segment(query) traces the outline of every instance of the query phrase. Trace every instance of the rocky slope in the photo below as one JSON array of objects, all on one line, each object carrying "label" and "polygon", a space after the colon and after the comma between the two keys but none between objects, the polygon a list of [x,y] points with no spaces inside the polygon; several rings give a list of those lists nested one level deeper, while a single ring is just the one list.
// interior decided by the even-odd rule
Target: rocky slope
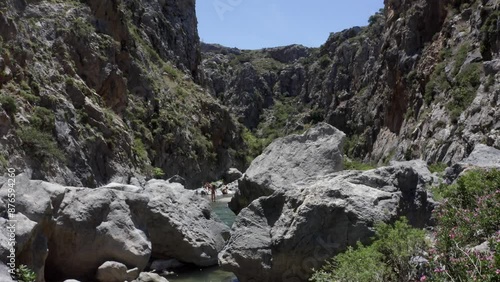
[{"label": "rocky slope", "polygon": [[190,187],[201,183],[202,179],[219,177],[227,168],[241,166],[243,158],[235,152],[241,143],[241,130],[227,110],[195,83],[200,77],[200,56],[194,0],[184,1],[139,1],[135,0],[113,1],[89,1],[9,0],[0,2],[0,98],[2,106],[0,113],[0,160],[3,167],[11,166],[20,170],[31,169],[34,177],[68,185],[94,187],[114,180],[125,182],[135,175],[180,175],[186,178]]},{"label": "rocky slope", "polygon": [[250,51],[225,48],[220,46],[202,45],[203,59],[202,65],[206,75],[204,81],[211,93],[236,114],[241,122],[251,129],[256,137],[266,139],[298,131],[318,121],[325,121],[345,132],[348,138],[346,149],[350,156],[366,161],[384,163],[392,159],[403,160],[422,158],[429,163],[444,162],[450,164],[468,155],[477,143],[481,143],[500,148],[500,75],[499,0],[477,1],[385,0],[385,8],[371,18],[367,27],[355,27],[332,35],[318,50],[295,46]]}]

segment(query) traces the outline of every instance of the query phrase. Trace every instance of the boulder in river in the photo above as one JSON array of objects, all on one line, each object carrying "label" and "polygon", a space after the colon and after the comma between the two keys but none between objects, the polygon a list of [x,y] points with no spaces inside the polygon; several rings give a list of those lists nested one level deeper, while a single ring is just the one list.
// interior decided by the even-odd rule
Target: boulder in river
[{"label": "boulder in river", "polygon": [[343,132],[328,124],[324,123],[319,124],[300,135],[295,134],[280,138],[272,142],[251,164],[245,173],[244,177],[239,180],[239,189],[228,206],[236,213],[256,199],[261,196],[271,195],[275,190],[282,189],[292,189],[295,183],[312,176],[329,174],[343,169],[342,153],[345,136]]},{"label": "boulder in river", "polygon": [[295,183],[287,183],[287,189],[277,189],[272,195],[260,197],[239,213],[231,231],[231,239],[219,256],[220,263],[225,270],[233,272],[241,282],[254,281],[270,282],[275,281],[307,281],[314,268],[319,269],[324,261],[345,250],[349,246],[353,246],[359,241],[366,243],[374,233],[374,225],[378,222],[392,222],[405,215],[413,226],[423,227],[431,222],[431,213],[435,205],[427,193],[425,186],[433,182],[433,177],[422,160],[409,162],[394,163],[390,166],[364,172],[358,171],[344,171],[304,179]]},{"label": "boulder in river", "polygon": [[[37,180],[30,180],[24,173],[16,177],[18,229],[15,231],[18,238],[17,258],[19,263],[28,265],[40,278],[37,282],[75,279],[86,281],[94,279],[99,266],[108,261],[114,261],[124,265],[128,268],[137,268],[137,273],[143,270],[152,256],[159,258],[174,258],[182,262],[202,266],[217,265],[217,254],[223,247],[229,235],[229,229],[212,212],[208,200],[196,195],[194,191],[186,190],[180,183],[171,183],[161,180],[150,180],[144,187],[126,186],[115,184],[95,189],[68,187]],[[8,233],[4,230],[0,234],[0,254],[8,254],[8,246],[3,235]],[[0,227],[6,230],[6,208],[0,208]],[[5,204],[8,198],[7,187],[5,183],[0,190],[0,198]]]}]

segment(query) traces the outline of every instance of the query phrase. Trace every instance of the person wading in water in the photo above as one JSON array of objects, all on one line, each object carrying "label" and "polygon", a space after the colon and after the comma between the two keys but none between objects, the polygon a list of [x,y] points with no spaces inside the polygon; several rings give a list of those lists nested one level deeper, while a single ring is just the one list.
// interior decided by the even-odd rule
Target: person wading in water
[{"label": "person wading in water", "polygon": [[206,182],[204,186],[208,191],[208,193],[212,194],[211,195],[211,201],[214,202],[216,201],[216,188],[213,184]]}]

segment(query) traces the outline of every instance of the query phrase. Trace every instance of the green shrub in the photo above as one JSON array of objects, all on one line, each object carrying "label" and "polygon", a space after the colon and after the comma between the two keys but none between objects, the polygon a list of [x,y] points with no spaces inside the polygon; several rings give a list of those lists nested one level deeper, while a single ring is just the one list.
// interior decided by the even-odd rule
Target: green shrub
[{"label": "green shrub", "polygon": [[29,126],[25,126],[15,131],[22,141],[22,145],[25,151],[43,163],[49,160],[54,159],[63,161],[65,159],[62,151],[58,148],[57,144],[54,140],[53,136],[49,133],[41,131],[37,128]]},{"label": "green shrub", "polygon": [[495,11],[489,15],[487,19],[483,22],[483,26],[481,28],[481,42],[480,49],[481,53],[485,60],[491,60],[492,56],[492,47],[499,38],[499,34],[498,23],[500,20],[500,11]]},{"label": "green shrub", "polygon": [[482,68],[480,63],[472,63],[464,68],[455,78],[456,82],[456,86],[451,90],[452,99],[445,105],[450,114],[452,121],[455,122],[462,112],[471,104],[474,99],[476,95],[477,89],[480,84],[480,77],[482,72]]},{"label": "green shrub", "polygon": [[[500,244],[500,170],[474,170],[466,173],[457,180],[456,184],[450,185],[441,185],[433,191],[445,199],[442,204],[435,212],[438,224],[436,230],[436,245],[428,251],[433,271],[429,274],[434,281],[499,281],[500,258],[499,254]],[[470,249],[484,242],[490,242],[486,250],[481,252]]]},{"label": "green shrub", "polygon": [[162,179],[165,175],[164,171],[160,168],[158,167],[154,167],[153,170],[153,177],[157,179]]},{"label": "green shrub", "polygon": [[3,168],[7,168],[9,164],[7,159],[4,155],[0,154],[0,166]]},{"label": "green shrub", "polygon": [[5,95],[0,95],[0,104],[1,104],[3,109],[11,116],[15,115],[16,114],[18,110],[17,106],[16,101],[13,97]]},{"label": "green shrub", "polygon": [[332,62],[328,55],[326,54],[321,57],[320,56],[319,63],[319,64],[322,69],[326,69],[331,63]]},{"label": "green shrub", "polygon": [[467,57],[469,51],[471,47],[470,48],[470,43],[463,43],[459,48],[455,56],[454,68],[452,72],[452,76],[456,76],[460,70],[461,67],[464,63]]},{"label": "green shrub", "polygon": [[369,246],[364,246],[358,242],[356,250],[349,248],[345,253],[337,255],[320,270],[314,273],[310,281],[323,282],[337,281],[341,282],[376,281],[414,281],[419,278],[415,267],[411,262],[411,258],[423,252],[426,246],[425,235],[424,231],[413,228],[408,224],[406,219],[403,218],[392,225],[381,223],[376,226],[376,235],[373,243]]},{"label": "green shrub", "polygon": [[22,282],[35,282],[36,280],[36,274],[30,269],[25,265],[20,265],[19,267],[15,269],[15,275],[17,279],[17,281]]},{"label": "green shrub", "polygon": [[455,78],[458,85],[463,87],[467,87],[469,86],[476,89],[480,84],[480,78],[482,71],[482,63],[472,63],[468,65],[467,65]]},{"label": "green shrub", "polygon": [[383,261],[383,255],[371,247],[364,247],[359,241],[356,250],[351,247],[349,247],[345,253],[337,255],[334,260],[329,262],[320,270],[315,272],[309,281],[322,282],[342,281],[363,282],[384,282],[388,272],[389,272],[387,265]]},{"label": "green shrub", "polygon": [[140,161],[144,161],[148,160],[148,153],[146,149],[144,144],[140,138],[135,138],[134,141],[133,145],[133,149]]},{"label": "green shrub", "polygon": [[247,165],[251,165],[250,164],[254,158],[261,154],[266,144],[265,140],[256,137],[251,131],[246,128],[243,128],[242,136],[243,140],[247,147],[246,162]]},{"label": "green shrub", "polygon": [[163,66],[163,71],[167,74],[173,79],[176,80],[180,77],[180,73],[179,70],[178,70],[171,65],[167,63],[166,62]]},{"label": "green shrub", "polygon": [[445,67],[446,66],[444,62],[437,64],[436,66],[432,74],[431,74],[429,82],[425,85],[424,101],[428,104],[430,104],[434,98],[436,93],[443,92],[447,90],[451,87],[446,76]]},{"label": "green shrub", "polygon": [[428,167],[430,172],[433,173],[443,173],[447,167],[448,167],[446,163],[437,162],[437,163],[430,164]]},{"label": "green shrub", "polygon": [[38,107],[38,106],[34,108],[33,113],[29,120],[32,126],[37,128],[42,131],[47,132],[52,132],[53,129],[54,131],[55,125],[55,116],[53,111],[44,107]]},{"label": "green shrub", "polygon": [[356,160],[352,160],[350,159],[344,158],[344,169],[347,170],[370,170],[376,168],[376,167],[374,164],[370,163],[364,163],[360,161]]}]

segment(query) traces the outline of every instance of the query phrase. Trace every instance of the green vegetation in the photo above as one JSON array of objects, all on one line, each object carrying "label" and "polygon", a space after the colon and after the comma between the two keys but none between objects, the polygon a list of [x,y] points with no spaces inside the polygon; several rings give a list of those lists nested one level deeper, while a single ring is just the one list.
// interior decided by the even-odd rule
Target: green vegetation
[{"label": "green vegetation", "polygon": [[55,116],[53,111],[44,107],[40,107],[36,106],[38,107],[34,107],[33,113],[29,120],[30,120],[31,127],[32,126],[40,130],[41,131],[50,133],[54,130],[55,126]]},{"label": "green vegetation", "polygon": [[443,62],[436,65],[432,74],[431,74],[429,82],[425,85],[424,101],[429,105],[434,99],[436,95],[447,90],[451,87],[446,76],[445,67],[447,65]]},{"label": "green vegetation", "polygon": [[371,26],[375,24],[379,19],[383,19],[384,17],[384,8],[381,8],[380,10],[373,15],[370,16],[368,20],[369,26]]},{"label": "green vegetation", "polygon": [[0,166],[3,168],[7,168],[9,163],[8,162],[7,158],[2,154],[0,154]]},{"label": "green vegetation", "polygon": [[422,253],[426,246],[424,231],[412,228],[407,222],[408,221],[404,218],[391,225],[381,223],[376,226],[376,235],[372,244],[368,246],[363,246],[359,241],[356,249],[350,248],[344,253],[338,255],[331,260],[320,270],[314,273],[310,281],[320,282],[343,281],[347,282],[396,281],[413,281],[418,280],[416,269],[411,262],[411,258]]},{"label": "green vegetation", "polygon": [[455,58],[454,67],[452,72],[452,76],[456,76],[459,72],[467,57],[468,53],[471,48],[470,43],[465,43],[461,45],[460,46],[456,54],[455,53]]},{"label": "green vegetation", "polygon": [[153,170],[153,177],[157,179],[162,179],[165,175],[164,171],[160,168],[158,167],[154,167]]},{"label": "green vegetation", "polygon": [[262,73],[270,71],[278,71],[283,68],[284,65],[278,61],[275,60],[271,58],[258,58],[252,61],[252,63],[258,72]]},{"label": "green vegetation", "polygon": [[15,115],[16,114],[18,110],[16,102],[14,98],[10,96],[2,94],[1,96],[0,94],[0,103],[2,107],[11,117]]},{"label": "green vegetation", "polygon": [[30,156],[33,156],[41,162],[43,163],[51,159],[55,159],[63,161],[65,159],[63,153],[58,147],[51,133],[43,132],[37,128],[29,126],[24,126],[16,130],[17,134],[22,141],[22,145],[25,151],[30,153]]},{"label": "green vegetation", "polygon": [[17,281],[22,282],[35,282],[36,280],[36,274],[30,269],[25,265],[20,265],[19,267],[15,269],[15,273],[16,275]]},{"label": "green vegetation", "polygon": [[377,166],[371,163],[364,163],[360,161],[356,160],[352,160],[347,158],[344,158],[344,169],[347,170],[369,170],[377,168],[375,167]]},{"label": "green vegetation", "polygon": [[482,72],[482,63],[473,63],[466,66],[456,77],[456,86],[451,90],[452,100],[447,103],[446,106],[450,114],[451,119],[455,122],[462,112],[471,104],[475,97],[477,89],[480,84],[480,76]]},{"label": "green vegetation", "polygon": [[332,62],[328,55],[329,54],[326,54],[321,57],[320,56],[319,63],[319,64],[322,69],[326,69]]},{"label": "green vegetation", "polygon": [[355,152],[357,151],[358,147],[362,146],[365,142],[365,139],[363,135],[362,135],[355,134],[347,138],[344,147],[344,153],[348,156],[352,156],[356,155]]},{"label": "green vegetation", "polygon": [[500,35],[499,36],[500,31],[498,28],[498,24],[500,20],[500,11],[493,11],[484,22],[481,28],[481,42],[480,49],[481,53],[485,60],[491,60],[492,56],[492,47],[498,39]]},{"label": "green vegetation", "polygon": [[243,130],[242,135],[243,140],[247,147],[247,152],[245,155],[245,160],[247,165],[251,165],[250,164],[254,158],[261,154],[264,149],[270,142],[262,138],[259,138],[255,136],[252,132],[245,127],[241,130]]},{"label": "green vegetation", "polygon": [[[435,241],[431,244],[425,240],[425,231],[413,228],[403,219],[392,225],[382,224],[376,225],[376,236],[370,246],[359,243],[355,249],[351,248],[327,262],[323,268],[314,272],[311,281],[321,282],[396,281],[434,281],[438,282],[459,281],[475,281],[494,282],[499,281],[500,257],[499,253],[500,243],[500,170],[473,170],[466,173],[457,180],[456,184],[449,185],[443,184],[433,189],[433,193],[444,200],[434,212],[437,223],[434,234]],[[429,262],[419,265],[411,260],[417,256],[422,256]],[[483,245],[481,252],[473,247]]]},{"label": "green vegetation", "polygon": [[[436,212],[438,224],[436,230],[436,245],[428,251],[432,271],[432,281],[499,281],[500,257],[499,253],[500,249],[500,201],[500,170],[476,170],[465,173],[454,185],[441,185],[434,189],[434,193],[446,199]],[[490,242],[485,251],[480,252],[471,248],[485,242]]]},{"label": "green vegetation", "polygon": [[179,79],[181,75],[179,71],[171,65],[167,63],[163,64],[163,71],[173,79],[175,80]]},{"label": "green vegetation", "polygon": [[433,173],[443,173],[447,167],[448,167],[446,163],[437,162],[437,163],[430,164],[428,167],[430,172]]},{"label": "green vegetation", "polygon": [[133,146],[133,150],[138,158],[139,158],[139,161],[144,161],[148,160],[148,153],[146,149],[144,144],[140,138],[135,138],[134,141]]}]

